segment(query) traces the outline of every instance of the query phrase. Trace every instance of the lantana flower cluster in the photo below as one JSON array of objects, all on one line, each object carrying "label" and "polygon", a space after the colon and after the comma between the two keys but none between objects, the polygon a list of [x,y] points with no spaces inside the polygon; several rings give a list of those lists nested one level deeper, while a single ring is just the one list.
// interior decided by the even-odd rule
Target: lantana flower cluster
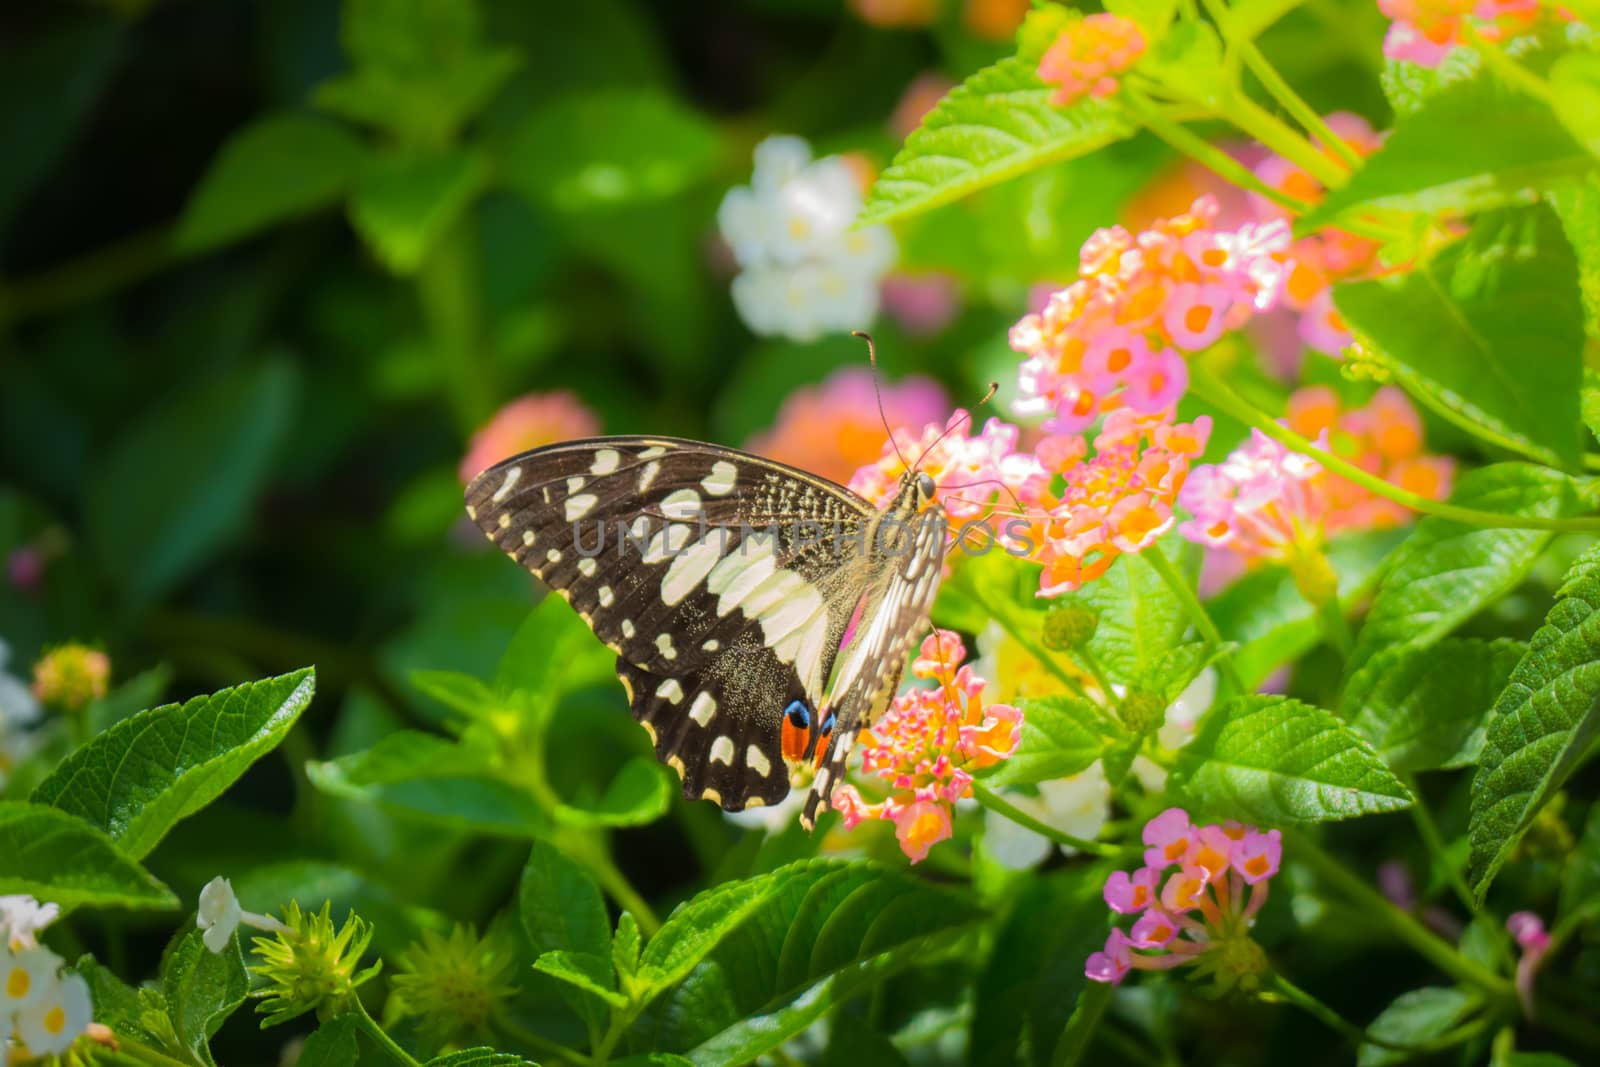
[{"label": "lantana flower cluster", "polygon": [[1041,58],[1038,69],[1041,80],[1058,87],[1050,102],[1059,106],[1071,105],[1085,97],[1105,98],[1114,94],[1119,87],[1118,76],[1138,62],[1148,44],[1137,23],[1123,16],[1107,13],[1096,13],[1075,21],[1063,29]]},{"label": "lantana flower cluster", "polygon": [[1133,872],[1115,871],[1103,887],[1106,903],[1116,914],[1136,917],[1129,931],[1114,926],[1102,951],[1090,955],[1084,972],[1092,980],[1118,985],[1132,970],[1163,970],[1194,964],[1198,973],[1212,975],[1220,989],[1252,984],[1267,967],[1264,953],[1249,936],[1249,929],[1268,896],[1270,880],[1280,869],[1282,851],[1281,834],[1235,823],[1195,825],[1183,808],[1170,808],[1148,822],[1143,831],[1144,865]]},{"label": "lantana flower cluster", "polygon": [[991,417],[977,434],[970,433],[971,419],[969,412],[959,408],[943,423],[928,423],[916,432],[898,426],[876,461],[858,469],[850,479],[848,487],[876,505],[883,506],[894,498],[909,464],[934,479],[941,503],[954,526],[985,518],[994,511],[996,495],[1007,490],[1016,495],[1042,471],[1032,453],[1019,448],[1020,432],[1016,426]]},{"label": "lantana flower cluster", "polygon": [[1437,67],[1454,47],[1469,44],[1468,27],[1486,41],[1499,42],[1530,31],[1542,20],[1572,17],[1557,5],[1533,0],[1377,0],[1380,11],[1393,21],[1385,37],[1383,53],[1392,59],[1409,61],[1428,68]]},{"label": "lantana flower cluster", "polygon": [[60,910],[53,904],[43,904],[28,895],[0,896],[0,1054],[11,1043],[22,1062],[66,1052],[92,1025],[92,1004],[88,984],[80,975],[63,973],[64,962],[55,952],[39,944],[37,934],[57,918]]},{"label": "lantana flower cluster", "polygon": [[1010,330],[1011,347],[1026,357],[1019,370],[1020,396],[1013,408],[1019,416],[1044,416],[1047,432],[1068,433],[1085,430],[1105,414],[1124,407],[1147,416],[1168,411],[1187,390],[1188,373],[1183,354],[1207,348],[1223,334],[1278,304],[1287,272],[1284,260],[1290,244],[1290,228],[1284,220],[1245,225],[1231,231],[1214,228],[1220,209],[1214,197],[1202,196],[1183,214],[1158,221],[1137,235],[1118,225],[1096,231],[1081,249],[1079,279],[1051,296],[1043,311],[1026,316]]},{"label": "lantana flower cluster", "polygon": [[[1178,499],[1194,517],[1180,528],[1186,538],[1221,552],[1207,564],[1231,574],[1263,560],[1295,565],[1318,558],[1327,538],[1337,533],[1391,526],[1409,522],[1413,514],[1403,506],[1328,472],[1316,459],[1296,453],[1257,430],[1221,464],[1196,467]],[[1455,466],[1450,458],[1425,454],[1421,420],[1415,408],[1400,390],[1386,385],[1363,407],[1345,410],[1332,389],[1313,385],[1291,395],[1284,425],[1386,482],[1434,500],[1449,496]]]},{"label": "lantana flower cluster", "polygon": [[[1331,227],[1323,227],[1296,240],[1288,251],[1288,271],[1283,292],[1283,306],[1299,314],[1298,335],[1305,344],[1328,356],[1337,357],[1353,340],[1332,301],[1333,283],[1376,276],[1388,271],[1379,259],[1380,241]],[[1327,194],[1324,186],[1301,167],[1275,154],[1270,154],[1254,166],[1254,172],[1266,185],[1308,204],[1316,204]],[[1373,154],[1385,139],[1362,117],[1342,111],[1325,117],[1328,127],[1351,150],[1363,157]],[[1254,192],[1248,197],[1251,213],[1262,223],[1292,220],[1289,210]],[[1336,158],[1327,145],[1317,146],[1331,159]]]},{"label": "lantana flower cluster", "polygon": [[937,683],[931,688],[913,688],[898,696],[887,713],[857,736],[862,774],[886,781],[891,793],[882,801],[870,804],[853,785],[840,785],[831,795],[831,805],[841,813],[847,831],[874,817],[892,822],[901,848],[914,864],[924,859],[933,845],[951,836],[954,802],[972,794],[973,772],[998,763],[1014,753],[1021,738],[1022,713],[1006,704],[986,704],[982,697],[985,681],[963,664],[967,652],[957,633],[940,629],[925,639],[911,668],[915,677]]},{"label": "lantana flower cluster", "polygon": [[600,432],[599,420],[574,393],[563,390],[526,394],[505,404],[473,436],[459,467],[458,476],[462,483],[470,482],[477,474],[500,460],[530,449],[567,440],[593,436]]},{"label": "lantana flower cluster", "polygon": [[718,210],[718,225],[741,270],[732,283],[732,298],[740,316],[756,334],[808,341],[828,332],[867,328],[878,313],[880,284],[898,256],[898,247],[886,226],[850,229],[865,200],[859,171],[840,155],[813,160],[810,143],[795,136],[773,136],[756,145],[751,185],[732,188]]}]

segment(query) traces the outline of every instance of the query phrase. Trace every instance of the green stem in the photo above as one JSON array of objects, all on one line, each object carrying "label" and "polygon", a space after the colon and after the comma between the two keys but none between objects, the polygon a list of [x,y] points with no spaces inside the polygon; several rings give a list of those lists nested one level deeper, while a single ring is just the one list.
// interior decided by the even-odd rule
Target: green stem
[{"label": "green stem", "polygon": [[1230,651],[1225,649],[1223,637],[1193,588],[1161,550],[1159,544],[1153,544],[1141,551],[1140,555],[1149,563],[1177,598],[1186,613],[1207,644],[1218,653],[1218,668],[1239,695],[1248,695],[1250,691],[1239,674]]},{"label": "green stem", "polygon": [[1311,209],[1312,205],[1285,194],[1261,180],[1252,171],[1224,152],[1170,118],[1128,83],[1124,83],[1123,90],[1119,97],[1125,110],[1137,121],[1176,150],[1196,160],[1230,183],[1263,196],[1296,215],[1302,215]]},{"label": "green stem", "polygon": [[974,796],[981,804],[1016,823],[1059,844],[1087,853],[1103,856],[1115,856],[1120,851],[1113,846],[1087,840],[1071,835],[1052,827],[1021,810],[982,783],[974,781],[972,785]]},{"label": "green stem", "polygon": [[549,1059],[571,1063],[580,1067],[590,1067],[593,1061],[587,1056],[566,1046],[542,1037],[518,1023],[502,1011],[497,1011],[493,1018],[494,1026],[506,1036]]},{"label": "green stem", "polygon": [[492,365],[486,355],[475,243],[470,222],[463,220],[447,233],[427,258],[416,276],[417,294],[432,341],[433,348],[447,386],[460,430],[465,436],[477,430],[493,412],[497,397]]},{"label": "green stem", "polygon": [[1269,991],[1262,997],[1269,1002],[1280,1000],[1300,1008],[1357,1045],[1370,1044],[1383,1048],[1416,1054],[1422,1054],[1444,1050],[1466,1042],[1489,1025],[1490,1020],[1486,1017],[1465,1025],[1440,1036],[1423,1042],[1407,1043],[1395,1042],[1375,1035],[1343,1018],[1332,1008],[1279,974],[1273,974]]},{"label": "green stem", "polygon": [[356,1021],[383,1050],[406,1067],[421,1067],[420,1063],[393,1040],[391,1036],[371,1018],[359,998],[351,997],[354,1007],[351,1013],[355,1015]]},{"label": "green stem", "polygon": [[[1362,157],[1342,138],[1335,133],[1320,114],[1299,96],[1260,50],[1254,41],[1239,39],[1230,35],[1230,41],[1240,52],[1247,66],[1275,101],[1310,133],[1324,144],[1351,170],[1358,170],[1363,164]],[[1229,35],[1228,22],[1223,22],[1224,33]]]},{"label": "green stem", "polygon": [[1268,148],[1300,168],[1328,189],[1340,188],[1349,180],[1349,172],[1287,124],[1241,92],[1229,101],[1223,116]]},{"label": "green stem", "polygon": [[558,841],[572,857],[588,869],[607,893],[623,908],[633,914],[643,934],[648,938],[660,930],[661,921],[649,904],[614,863],[603,845],[586,836],[562,833],[558,835]]},{"label": "green stem", "polygon": [[129,1059],[152,1067],[188,1067],[185,1063],[135,1039],[117,1032],[116,1039],[120,1052]]},{"label": "green stem", "polygon": [[177,260],[168,229],[159,229],[140,233],[24,280],[0,285],[0,326],[81,304],[111,291],[159,272]]},{"label": "green stem", "polygon": [[1483,528],[1538,529],[1571,532],[1600,532],[1600,517],[1564,518],[1505,514],[1461,507],[1442,502],[1399,488],[1360,468],[1281,425],[1241,397],[1199,361],[1190,363],[1192,392],[1220,411],[1257,430],[1295,452],[1313,457],[1332,473],[1364,487],[1378,495],[1419,512]]},{"label": "green stem", "polygon": [[1317,606],[1318,617],[1324,633],[1330,645],[1337,650],[1343,659],[1348,660],[1354,645],[1353,635],[1348,622],[1345,617],[1343,607],[1336,594],[1327,598]]},{"label": "green stem", "polygon": [[1450,858],[1446,845],[1435,821],[1423,800],[1414,776],[1402,775],[1402,780],[1415,799],[1408,810],[1427,851],[1442,869],[1454,892],[1469,914],[1475,914],[1478,909],[1472,893],[1457,865]]},{"label": "green stem", "polygon": [[1498,998],[1514,997],[1514,989],[1508,980],[1460,954],[1456,949],[1392,903],[1368,882],[1354,874],[1302,834],[1286,835],[1286,843],[1294,856],[1313,870],[1319,878],[1356,903],[1362,915],[1383,926],[1444,972],[1461,982],[1473,985]]}]

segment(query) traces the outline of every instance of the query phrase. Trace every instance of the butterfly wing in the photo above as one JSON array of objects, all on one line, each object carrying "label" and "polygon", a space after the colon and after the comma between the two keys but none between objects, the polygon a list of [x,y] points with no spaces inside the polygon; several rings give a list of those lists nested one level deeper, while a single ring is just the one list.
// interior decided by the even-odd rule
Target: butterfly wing
[{"label": "butterfly wing", "polygon": [[614,652],[636,717],[652,732],[659,757],[683,775],[685,795],[715,799],[729,810],[783,798],[789,786],[780,744],[782,711],[796,698],[818,708],[851,612],[870,584],[871,572],[859,554],[835,552],[839,540],[856,537],[872,515],[871,505],[838,485],[752,455],[698,442],[656,437],[607,437],[563,443],[515,456],[484,471],[466,489],[467,512],[491,540],[565,598]]},{"label": "butterfly wing", "polygon": [[812,783],[800,820],[805,829],[813,829],[817,816],[828,808],[832,789],[844,781],[847,759],[859,731],[871,725],[886,709],[900,687],[912,642],[926,629],[942,575],[947,525],[942,509],[933,508],[904,529],[904,550],[889,553],[879,581],[868,595],[857,632],[845,649],[826,706],[836,714],[830,748]]}]

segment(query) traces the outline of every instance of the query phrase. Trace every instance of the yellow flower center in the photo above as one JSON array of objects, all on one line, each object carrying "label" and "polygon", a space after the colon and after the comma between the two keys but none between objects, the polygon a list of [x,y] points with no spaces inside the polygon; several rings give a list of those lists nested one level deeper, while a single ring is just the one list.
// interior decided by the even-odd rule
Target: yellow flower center
[{"label": "yellow flower center", "polygon": [[29,974],[23,967],[14,967],[8,977],[5,988],[7,996],[15,999],[19,999],[27,995],[31,987],[31,979]]},{"label": "yellow flower center", "polygon": [[45,1014],[43,1020],[43,1028],[52,1035],[60,1035],[66,1029],[66,1015],[64,1009],[60,1006],[52,1006]]}]

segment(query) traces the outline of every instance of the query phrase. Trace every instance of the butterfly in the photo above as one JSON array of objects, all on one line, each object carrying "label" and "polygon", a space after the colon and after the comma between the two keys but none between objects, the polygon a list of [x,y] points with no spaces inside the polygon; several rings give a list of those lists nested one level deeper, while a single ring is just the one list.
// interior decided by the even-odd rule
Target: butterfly
[{"label": "butterfly", "polygon": [[809,830],[827,806],[857,735],[885,710],[898,690],[912,641],[926,627],[943,569],[947,523],[932,477],[908,468],[891,503],[881,510],[842,485],[755,455],[693,440],[647,436],[613,436],[571,441],[524,452],[482,471],[465,490],[466,512],[491,540],[565,599],[617,657],[616,668],[636,718],[649,733],[658,757],[680,775],[685,797],[711,799],[730,812],[777,803],[811,774],[801,822]]}]

